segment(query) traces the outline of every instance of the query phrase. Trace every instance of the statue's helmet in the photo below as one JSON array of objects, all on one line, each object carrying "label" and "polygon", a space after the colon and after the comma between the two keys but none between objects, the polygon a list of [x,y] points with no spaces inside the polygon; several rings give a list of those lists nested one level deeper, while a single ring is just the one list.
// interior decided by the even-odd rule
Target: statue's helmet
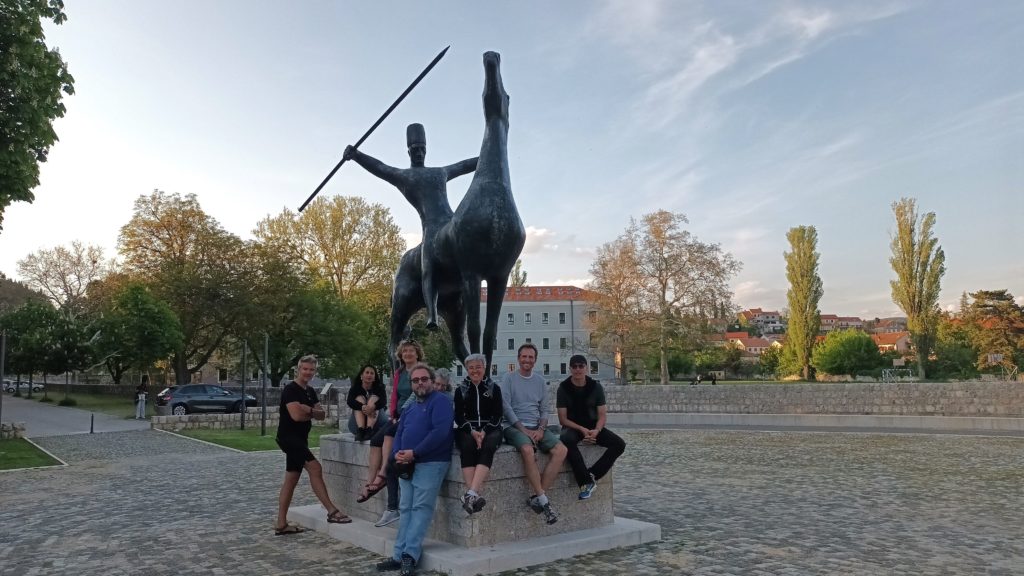
[{"label": "statue's helmet", "polygon": [[422,124],[414,123],[407,126],[407,146],[410,147],[417,145],[425,146],[426,144],[425,130]]}]

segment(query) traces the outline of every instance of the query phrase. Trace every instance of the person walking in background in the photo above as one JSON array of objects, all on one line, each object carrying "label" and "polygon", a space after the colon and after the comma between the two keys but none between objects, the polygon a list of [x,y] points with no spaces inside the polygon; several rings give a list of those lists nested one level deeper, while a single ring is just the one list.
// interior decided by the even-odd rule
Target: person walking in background
[{"label": "person walking in background", "polygon": [[286,455],[286,474],[279,493],[279,506],[275,534],[280,535],[304,532],[302,527],[287,521],[288,510],[303,469],[307,472],[311,487],[315,495],[328,512],[326,520],[330,523],[350,523],[351,519],[332,503],[329,497],[322,473],[322,467],[307,446],[312,419],[323,420],[326,415],[315,390],[309,384],[316,373],[318,361],[314,355],[306,355],[300,359],[296,368],[296,378],[282,389],[279,412],[280,418],[276,439],[277,444]]},{"label": "person walking in background", "polygon": [[148,388],[148,375],[142,375],[141,381],[135,392],[135,406],[136,408],[135,419],[146,419],[146,408]]},{"label": "person walking in background", "polygon": [[[609,472],[617,458],[624,452],[626,444],[622,439],[605,427],[607,407],[603,386],[587,375],[587,360],[585,356],[576,354],[570,358],[571,376],[559,384],[556,399],[556,407],[562,430],[560,439],[567,449],[567,459],[580,490],[578,498],[582,500],[589,499],[597,486],[597,482]],[[578,446],[580,442],[606,447],[601,457],[588,469]]]},{"label": "person walking in background", "polygon": [[353,379],[346,401],[351,411],[348,428],[356,441],[362,441],[370,439],[379,429],[388,423],[385,406],[386,390],[374,365],[367,364],[362,367],[357,378]]},{"label": "person walking in background", "polygon": [[391,456],[392,465],[400,479],[400,521],[392,556],[378,563],[376,567],[380,571],[401,570],[401,576],[413,576],[421,557],[423,542],[432,521],[440,488],[449,468],[454,435],[453,430],[453,408],[448,398],[435,390],[434,372],[427,364],[417,363],[410,371],[410,380],[416,400],[403,414],[397,429]]}]

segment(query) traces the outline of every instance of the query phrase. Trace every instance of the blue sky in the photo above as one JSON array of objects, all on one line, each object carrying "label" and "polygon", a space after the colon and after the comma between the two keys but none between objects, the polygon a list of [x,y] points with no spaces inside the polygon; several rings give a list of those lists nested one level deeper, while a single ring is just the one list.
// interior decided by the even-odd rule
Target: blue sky
[{"label": "blue sky", "polygon": [[[0,239],[0,271],[15,276],[17,261],[33,251],[79,240],[104,246],[113,257],[119,228],[130,219],[133,200],[153,190],[196,194],[207,212],[236,234],[249,238],[257,220],[301,203],[342,155],[439,50],[451,43],[450,53],[361,148],[393,166],[407,166],[404,131],[410,121],[426,124],[429,165],[447,164],[477,155],[483,126],[480,100],[483,51],[498,50],[511,103],[510,158],[513,190],[529,235],[523,259],[531,284],[586,283],[595,248],[619,235],[633,218],[661,208],[687,214],[692,233],[733,253],[745,266],[733,284],[738,306],[784,309],[786,230],[795,225],[817,226],[824,288],[822,312],[869,317],[899,314],[890,297],[889,238],[894,226],[890,204],[902,196],[917,197],[921,210],[937,212],[936,233],[948,257],[941,304],[953,305],[962,291],[1005,288],[1024,299],[1024,2],[683,2],[679,1],[355,2],[186,1],[167,3],[92,0],[68,3],[66,25],[48,28],[48,42],[60,49],[76,79],[76,95],[65,99],[69,113],[55,124],[60,140],[45,163],[34,203],[9,207]],[[399,193],[353,164],[342,168],[322,194],[359,196],[387,205],[410,242],[419,242],[419,219]],[[449,183],[450,202],[457,206],[471,177]]]}]

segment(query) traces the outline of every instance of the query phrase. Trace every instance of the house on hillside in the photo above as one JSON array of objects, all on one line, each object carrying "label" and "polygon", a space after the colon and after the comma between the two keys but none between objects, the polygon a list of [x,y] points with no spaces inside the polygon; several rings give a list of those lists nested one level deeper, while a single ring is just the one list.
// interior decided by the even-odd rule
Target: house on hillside
[{"label": "house on hillside", "polygon": [[773,333],[781,333],[785,332],[785,325],[783,324],[781,314],[777,311],[766,311],[759,308],[753,308],[748,310],[744,310],[738,313],[738,319],[741,325],[751,326],[755,326],[759,328],[762,334]]},{"label": "house on hillside", "polygon": [[872,334],[871,337],[878,348],[880,352],[894,351],[905,354],[910,352],[910,332],[894,332],[888,333]]}]

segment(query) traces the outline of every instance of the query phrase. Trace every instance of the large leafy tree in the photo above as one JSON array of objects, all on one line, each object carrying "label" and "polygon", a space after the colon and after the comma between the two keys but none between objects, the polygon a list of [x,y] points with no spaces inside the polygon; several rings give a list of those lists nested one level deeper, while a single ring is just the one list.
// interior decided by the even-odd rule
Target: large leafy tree
[{"label": "large leafy tree", "polygon": [[43,18],[61,25],[66,19],[63,0],[4,0],[0,5],[0,230],[5,208],[15,201],[32,202],[34,198],[32,190],[39,182],[39,162],[46,161],[50,146],[58,139],[51,123],[56,118],[63,117],[65,109],[61,96],[74,93],[74,81],[58,51],[47,47],[42,25]]},{"label": "large leafy tree", "polygon": [[1017,304],[1012,294],[1005,290],[980,290],[970,294],[971,301],[962,315],[966,329],[977,352],[976,362],[978,369],[984,369],[992,364],[991,359],[1002,358],[997,363],[1005,368],[1020,367],[1024,361],[1024,308]]},{"label": "large leafy tree", "polygon": [[[245,310],[236,333],[237,337],[248,342],[257,365],[266,363],[268,376],[275,385],[294,366],[302,355],[314,352],[321,360],[319,372],[327,378],[353,374],[370,356],[375,341],[367,337],[372,327],[370,320],[354,303],[342,301],[334,290],[323,284],[318,285],[308,280],[308,272],[293,259],[277,252],[275,247],[257,242],[248,246],[249,259],[254,265],[248,280],[250,286]],[[268,345],[268,354],[264,353],[264,337]]]},{"label": "large leafy tree", "polygon": [[246,280],[249,265],[242,240],[222,228],[217,220],[205,213],[194,195],[170,194],[157,190],[136,200],[132,219],[120,231],[119,250],[124,259],[124,271],[132,278],[145,283],[157,298],[166,302],[181,323],[182,343],[172,354],[171,363],[178,385],[187,383],[193,373],[201,369],[235,329],[245,308],[246,294],[250,288]]},{"label": "large leafy tree", "polygon": [[[597,326],[598,338],[606,335],[645,334],[652,340],[658,352],[660,380],[665,385],[669,380],[668,360],[672,351],[681,347],[692,347],[700,338],[707,323],[732,297],[728,281],[740,268],[740,264],[717,244],[702,242],[682,227],[688,222],[684,215],[662,210],[643,216],[640,222],[633,220],[623,235],[601,248],[591,270],[594,280],[591,288],[599,293],[597,306],[607,316],[610,330]],[[625,304],[615,305],[615,299]]]},{"label": "large leafy tree", "polygon": [[787,344],[792,346],[800,366],[801,377],[805,380],[813,380],[811,369],[811,358],[820,325],[820,311],[818,306],[823,293],[822,281],[818,273],[819,254],[816,250],[817,244],[817,232],[814,226],[800,226],[789,229],[787,236],[792,251],[783,253],[786,263],[786,272],[790,287],[787,293],[789,312],[789,321],[787,331]]},{"label": "large leafy tree", "polygon": [[955,317],[950,314],[943,313],[938,321],[935,348],[935,359],[933,363],[933,372],[940,377],[968,379],[977,375],[975,364],[979,356],[976,348],[972,340],[972,331],[970,326],[964,322],[962,317]]},{"label": "large leafy tree", "polygon": [[893,300],[907,316],[908,326],[917,356],[918,375],[923,380],[926,376],[926,364],[934,342],[939,316],[938,300],[941,286],[941,279],[945,272],[945,255],[933,233],[936,218],[934,211],[919,216],[915,199],[903,198],[892,204],[896,222],[896,232],[891,241],[892,256],[889,261],[897,277],[890,282]]},{"label": "large leafy tree", "polygon": [[97,322],[98,334],[95,345],[98,361],[103,363],[115,384],[120,384],[123,374],[132,369],[146,371],[158,361],[166,358],[181,348],[183,335],[180,322],[169,306],[154,295],[149,288],[139,282],[128,282],[111,298],[99,304],[101,317]]},{"label": "large leafy tree", "polygon": [[826,374],[856,376],[859,372],[872,370],[881,367],[883,360],[877,346],[868,334],[859,330],[841,330],[830,332],[822,343],[815,347],[812,360],[815,367]]},{"label": "large leafy tree", "polygon": [[53,249],[42,249],[26,257],[18,262],[18,273],[28,287],[44,294],[69,317],[75,317],[82,313],[87,289],[90,284],[105,277],[110,271],[110,264],[104,257],[102,248],[73,241],[70,247],[59,246]]},{"label": "large leafy tree", "polygon": [[31,300],[20,307],[0,316],[0,329],[7,331],[8,345],[7,362],[11,373],[28,375],[29,382],[28,397],[32,396],[31,386],[34,373],[46,370],[47,357],[52,347],[52,334],[60,315],[47,301]]}]

